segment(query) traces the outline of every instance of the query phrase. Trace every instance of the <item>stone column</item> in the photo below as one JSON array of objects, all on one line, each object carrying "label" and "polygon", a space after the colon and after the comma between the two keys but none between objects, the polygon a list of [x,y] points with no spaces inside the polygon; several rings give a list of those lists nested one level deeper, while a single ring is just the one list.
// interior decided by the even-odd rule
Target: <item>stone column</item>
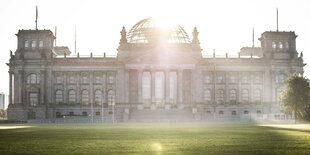
[{"label": "stone column", "polygon": [[78,72],[76,75],[77,88],[76,91],[76,103],[77,103],[81,104],[80,97],[80,90],[81,92],[80,87],[80,80],[81,82],[80,77],[81,72]]},{"label": "stone column", "polygon": [[45,102],[45,94],[46,90],[45,87],[46,89],[45,80],[45,71],[43,70],[41,70],[39,75],[40,81],[40,92],[39,96],[40,94],[39,100],[40,98],[39,104],[45,104],[46,100]]},{"label": "stone column", "polygon": [[13,83],[12,78],[12,71],[9,71],[9,105],[13,104],[12,101],[12,94],[13,96],[12,91],[12,81]]},{"label": "stone column", "polygon": [[90,103],[91,105],[94,104],[94,91],[93,88],[94,90],[93,84],[94,80],[93,76],[93,72],[89,72],[89,81],[90,87],[89,91]]},{"label": "stone column", "polygon": [[165,70],[165,103],[170,103],[170,72],[167,68],[167,70]]},{"label": "stone column", "polygon": [[253,103],[254,101],[254,84],[253,86],[254,80],[254,72],[250,72],[250,97],[249,95],[250,100],[249,98],[250,103]]},{"label": "stone column", "polygon": [[177,94],[178,98],[178,104],[182,104],[183,98],[183,82],[182,84],[183,80],[183,77],[182,79],[183,75],[183,70],[179,69],[178,72],[178,80],[177,78],[178,87],[177,85],[178,91],[178,96]]},{"label": "stone column", "polygon": [[157,73],[153,70],[151,70],[151,101],[152,103],[156,102],[155,95],[155,73]]},{"label": "stone column", "polygon": [[138,103],[141,104],[142,104],[142,80],[143,70],[142,69],[138,69]]},{"label": "stone column", "polygon": [[125,70],[125,102],[128,103],[129,103],[129,70]]},{"label": "stone column", "polygon": [[68,82],[67,78],[67,74],[65,71],[63,77],[64,86],[63,91],[64,103],[68,103],[68,89],[67,82]]}]

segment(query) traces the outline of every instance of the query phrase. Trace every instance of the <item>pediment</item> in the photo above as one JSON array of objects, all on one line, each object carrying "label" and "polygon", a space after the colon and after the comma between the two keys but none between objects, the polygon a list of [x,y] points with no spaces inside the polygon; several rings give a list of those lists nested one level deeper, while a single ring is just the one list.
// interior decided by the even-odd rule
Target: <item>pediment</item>
[{"label": "pediment", "polygon": [[141,54],[135,57],[131,58],[127,61],[126,60],[126,64],[153,64],[151,65],[159,64],[163,65],[164,64],[168,64],[166,65],[173,64],[194,64],[198,63],[199,60],[198,60],[192,56],[191,57],[191,52],[182,52],[167,48],[155,48],[148,51],[143,52],[143,54]]}]

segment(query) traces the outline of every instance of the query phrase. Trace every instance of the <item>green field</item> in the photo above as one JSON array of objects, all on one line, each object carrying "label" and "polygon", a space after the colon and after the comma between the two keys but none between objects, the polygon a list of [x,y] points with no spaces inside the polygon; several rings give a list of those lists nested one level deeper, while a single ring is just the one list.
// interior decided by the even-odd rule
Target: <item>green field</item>
[{"label": "green field", "polygon": [[0,125],[0,154],[99,154],[310,154],[310,125],[293,125],[271,126],[262,126],[257,124],[239,123],[130,123],[126,124],[40,124]]}]

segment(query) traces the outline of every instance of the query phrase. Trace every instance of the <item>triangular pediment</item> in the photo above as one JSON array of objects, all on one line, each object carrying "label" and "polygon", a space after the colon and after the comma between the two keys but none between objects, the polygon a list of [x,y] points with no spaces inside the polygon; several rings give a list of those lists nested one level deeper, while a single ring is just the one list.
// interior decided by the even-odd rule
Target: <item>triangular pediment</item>
[{"label": "triangular pediment", "polygon": [[138,56],[131,58],[127,61],[126,60],[126,64],[195,64],[200,60],[198,60],[192,56],[191,57],[191,52],[186,52],[182,51],[182,52],[172,49],[168,48],[155,48],[150,50],[149,50],[139,54]]}]

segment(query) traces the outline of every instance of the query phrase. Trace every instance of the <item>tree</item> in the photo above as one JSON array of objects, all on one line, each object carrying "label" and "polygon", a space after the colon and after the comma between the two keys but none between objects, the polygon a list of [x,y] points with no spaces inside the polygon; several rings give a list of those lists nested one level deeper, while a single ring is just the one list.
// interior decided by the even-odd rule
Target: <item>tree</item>
[{"label": "tree", "polygon": [[303,117],[307,114],[309,107],[310,109],[310,85],[307,78],[302,76],[299,76],[295,74],[294,74],[288,78],[285,82],[285,88],[280,98],[281,102],[281,105],[287,109],[293,116],[295,119],[295,124],[297,118],[305,118]]}]

